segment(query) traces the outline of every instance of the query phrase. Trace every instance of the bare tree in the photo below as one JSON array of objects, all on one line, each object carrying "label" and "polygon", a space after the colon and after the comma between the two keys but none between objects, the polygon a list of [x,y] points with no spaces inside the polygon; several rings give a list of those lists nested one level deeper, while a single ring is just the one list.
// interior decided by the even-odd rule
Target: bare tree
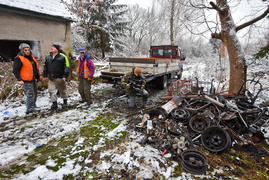
[{"label": "bare tree", "polygon": [[158,1],[161,5],[162,9],[162,13],[164,14],[165,21],[166,19],[168,23],[169,22],[170,45],[174,45],[176,40],[176,35],[177,37],[180,33],[181,21],[184,19],[179,17],[183,16],[183,8],[184,8],[183,4],[182,4],[184,0],[158,0]]},{"label": "bare tree", "polygon": [[221,39],[227,49],[228,55],[229,55],[230,67],[229,93],[236,93],[240,88],[242,84],[246,79],[247,71],[246,61],[239,41],[236,34],[238,31],[260,20],[265,17],[269,12],[269,6],[264,13],[257,17],[249,21],[238,26],[236,26],[233,20],[229,6],[227,0],[217,0],[217,4],[213,3],[215,2],[209,2],[213,9],[214,9],[218,12],[221,25],[221,32],[219,33],[213,33],[212,36],[214,38]]},{"label": "bare tree", "polygon": [[148,35],[149,31],[148,33],[149,20],[148,12],[147,10],[142,8],[136,4],[137,5],[132,5],[128,6],[128,10],[126,14],[126,17],[129,23],[128,24],[128,30],[127,37],[125,40],[126,47],[132,49],[132,52],[139,52],[141,48],[141,45],[143,41]]},{"label": "bare tree", "polygon": [[[239,25],[235,24],[232,16],[232,12],[229,5],[233,1],[221,0],[216,0],[216,3],[212,1],[207,5],[207,1],[202,0],[197,3],[197,1],[189,1],[189,3],[184,5],[190,7],[194,7],[201,12],[196,14],[195,19],[189,19],[193,22],[205,24],[205,28],[199,28],[198,34],[202,35],[205,31],[206,32],[210,31],[212,38],[220,39],[223,43],[227,50],[229,58],[230,66],[230,74],[229,89],[229,93],[237,93],[241,86],[244,81],[246,80],[247,70],[246,62],[243,50],[242,51],[241,45],[237,36],[237,32],[257,22],[265,17],[269,12],[269,6],[261,13],[262,9],[253,16],[254,18],[246,22]],[[208,11],[208,10],[216,10],[218,15],[218,19],[208,18],[213,16]],[[192,27],[187,27],[194,33],[193,29],[198,30],[197,29],[197,24],[195,29],[195,25]],[[239,4],[235,5],[239,7]]]}]

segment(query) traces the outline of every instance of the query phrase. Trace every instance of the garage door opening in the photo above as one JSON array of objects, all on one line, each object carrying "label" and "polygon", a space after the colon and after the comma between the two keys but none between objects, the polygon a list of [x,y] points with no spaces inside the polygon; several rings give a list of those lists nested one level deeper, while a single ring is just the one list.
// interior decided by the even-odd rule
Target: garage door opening
[{"label": "garage door opening", "polygon": [[7,40],[0,40],[0,62],[9,62],[13,61],[15,57],[16,57],[20,50],[19,49],[19,45],[22,43],[26,43],[30,45],[32,51],[34,56],[37,60],[41,60],[42,55],[41,50],[40,42],[38,41],[25,41]]}]

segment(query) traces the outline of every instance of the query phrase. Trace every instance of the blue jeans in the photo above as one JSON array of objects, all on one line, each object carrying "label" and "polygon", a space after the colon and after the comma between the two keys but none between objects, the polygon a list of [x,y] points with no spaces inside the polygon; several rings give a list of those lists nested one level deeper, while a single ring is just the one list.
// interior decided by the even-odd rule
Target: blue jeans
[{"label": "blue jeans", "polygon": [[[128,101],[129,107],[135,107],[136,101],[136,97],[138,96],[128,96]],[[144,88],[142,92],[143,100],[143,105],[144,107],[147,103],[147,100],[149,95],[147,91],[146,91]]]},{"label": "blue jeans", "polygon": [[34,81],[26,82],[24,82],[24,89],[26,93],[26,107],[27,111],[34,110],[36,106],[37,92],[37,83],[34,79]]}]

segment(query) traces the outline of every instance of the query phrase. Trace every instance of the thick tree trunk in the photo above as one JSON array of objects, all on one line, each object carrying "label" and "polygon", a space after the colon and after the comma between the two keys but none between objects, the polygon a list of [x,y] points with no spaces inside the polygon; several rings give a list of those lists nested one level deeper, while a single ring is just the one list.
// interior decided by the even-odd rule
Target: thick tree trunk
[{"label": "thick tree trunk", "polygon": [[244,54],[239,41],[236,34],[236,26],[232,18],[230,10],[228,5],[227,0],[217,0],[218,4],[220,8],[218,12],[219,12],[219,16],[221,24],[221,37],[220,37],[225,46],[226,46],[229,58],[230,66],[230,74],[229,89],[229,93],[237,93],[240,88],[242,84],[246,79],[247,68],[246,65]]}]

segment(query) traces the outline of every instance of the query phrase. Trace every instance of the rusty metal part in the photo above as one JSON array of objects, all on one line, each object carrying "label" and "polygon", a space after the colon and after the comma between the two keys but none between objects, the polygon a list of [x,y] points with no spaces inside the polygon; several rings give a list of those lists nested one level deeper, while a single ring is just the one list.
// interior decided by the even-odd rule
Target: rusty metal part
[{"label": "rusty metal part", "polygon": [[235,140],[236,140],[239,146],[242,146],[244,144],[244,140],[243,142],[242,138],[239,137],[232,129],[228,127],[224,127],[223,129],[227,132],[228,132],[231,137]]},{"label": "rusty metal part", "polygon": [[155,119],[158,120],[164,120],[166,119],[168,115],[166,114],[165,110],[159,107],[153,109],[151,109],[146,113],[149,114],[150,118],[150,119],[155,120]]},{"label": "rusty metal part", "polygon": [[228,133],[222,128],[218,126],[210,126],[204,130],[201,137],[201,141],[205,148],[209,150],[210,151],[218,153],[219,152],[223,152],[227,150],[230,147],[231,143],[231,139]]},{"label": "rusty metal part", "polygon": [[168,125],[167,130],[172,134],[177,136],[181,134],[182,130],[182,124],[177,122],[178,121],[171,120],[169,122],[168,120]]},{"label": "rusty metal part", "polygon": [[205,99],[206,99],[219,106],[223,108],[225,107],[225,104],[222,103],[206,95],[203,95]]},{"label": "rusty metal part", "polygon": [[200,115],[195,115],[197,116],[193,116],[189,121],[189,125],[191,129],[195,132],[200,133],[206,129],[206,128],[210,126],[210,120],[205,117],[206,116]]},{"label": "rusty metal part", "polygon": [[188,139],[189,145],[190,150],[191,149],[195,149],[194,145],[189,133],[186,131],[183,133],[184,137],[186,137],[187,141]]},{"label": "rusty metal part", "polygon": [[[251,103],[249,104],[254,104],[254,103],[258,97],[259,94],[262,90],[262,86],[260,82],[259,81],[258,79],[256,82],[255,78],[251,80],[250,79],[246,80],[241,86],[237,93],[237,97],[240,97],[241,96],[247,99],[247,102]],[[258,90],[255,94],[250,92],[250,90],[246,89],[246,87],[247,83],[252,84],[253,82],[254,86],[258,86]]]},{"label": "rusty metal part", "polygon": [[181,153],[181,160],[182,158],[181,164],[182,166],[185,170],[194,174],[204,174],[206,171],[208,167],[208,160],[205,154],[200,151],[193,149],[189,149],[184,151]]}]

